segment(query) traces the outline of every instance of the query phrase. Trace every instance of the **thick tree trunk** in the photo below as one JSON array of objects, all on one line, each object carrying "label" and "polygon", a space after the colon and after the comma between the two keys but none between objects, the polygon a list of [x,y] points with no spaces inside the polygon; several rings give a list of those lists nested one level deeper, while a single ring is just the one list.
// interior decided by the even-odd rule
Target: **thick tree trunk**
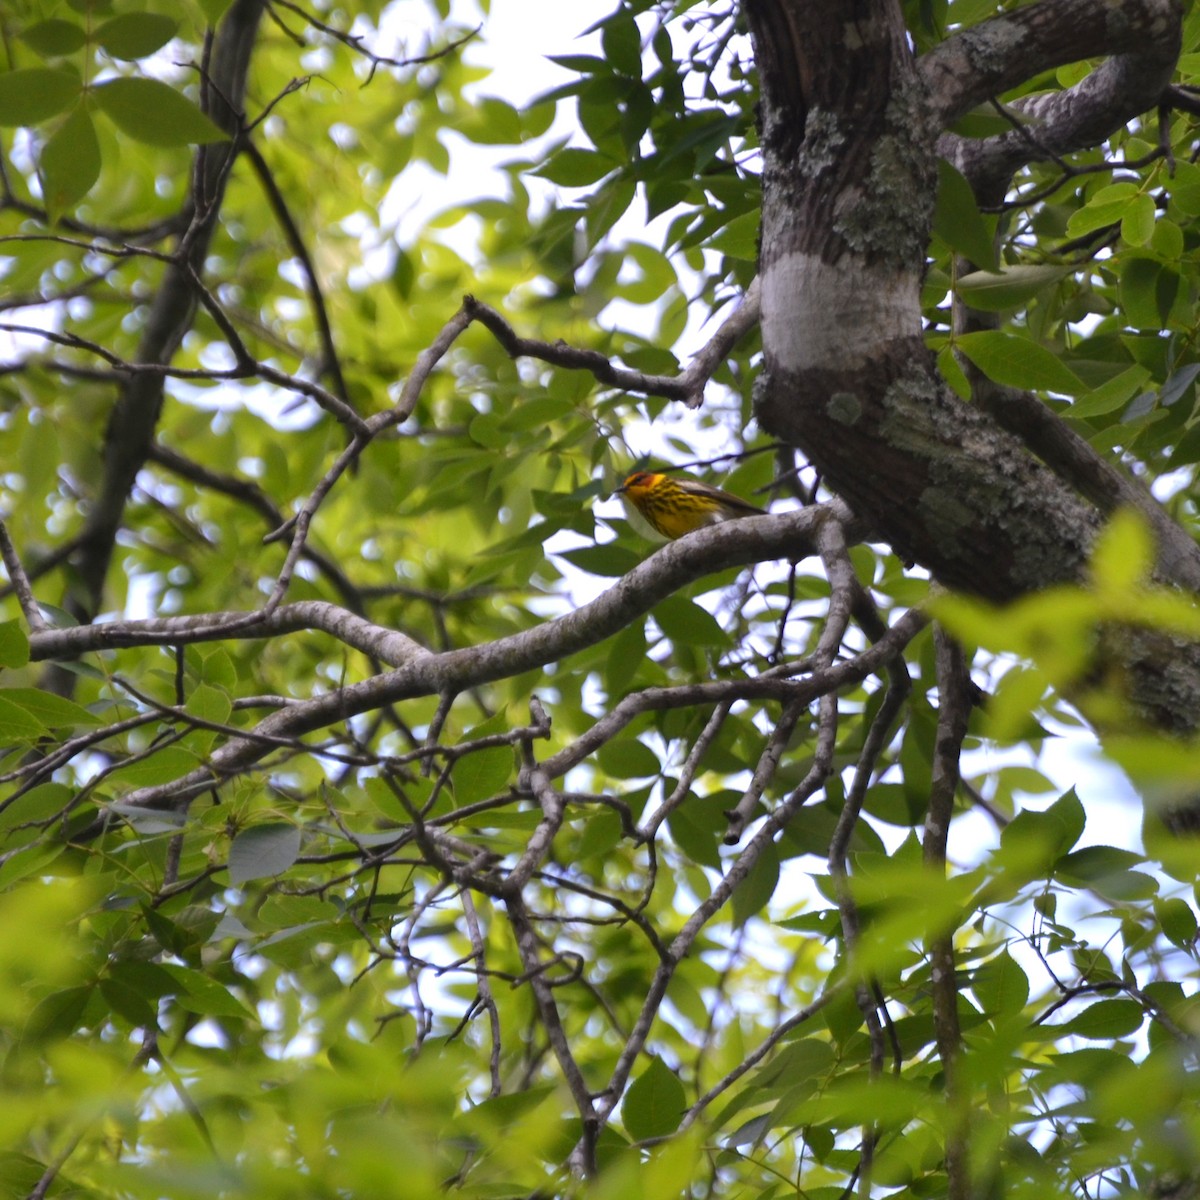
[{"label": "thick tree trunk", "polygon": [[[1001,602],[1059,582],[1080,580],[1105,511],[1080,493],[1079,479],[1040,460],[1024,441],[977,405],[965,404],[945,385],[923,340],[919,296],[936,188],[936,160],[944,123],[994,89],[1084,54],[1128,50],[1131,35],[1140,49],[1093,73],[1079,89],[1041,102],[1048,125],[1070,143],[1099,136],[1157,102],[1179,47],[1179,13],[1169,0],[1097,5],[1089,0],[1047,0],[954,39],[922,63],[911,52],[899,4],[886,0],[744,0],[760,76],[764,183],[761,265],[764,366],[755,399],[762,427],[804,451],[821,474],[901,555],[928,568],[941,582]],[[1200,711],[1200,651],[1160,639],[1152,651],[1141,638],[1123,643],[1133,700],[1149,722],[1173,732],[1195,729]],[[1012,139],[971,148],[981,176],[1015,168]],[[1181,535],[1178,552],[1194,563],[1194,546]]]},{"label": "thick tree trunk", "polygon": [[907,40],[898,5],[836,0],[759,0],[747,4],[762,88],[764,187],[761,274],[765,368],[756,398],[759,421],[772,433],[800,447],[830,483],[903,555],[926,566],[943,582],[1001,601],[1078,575],[1099,522],[1098,514],[1034,459],[1017,439],[951,394],[922,339],[919,292],[936,191],[937,124]]}]

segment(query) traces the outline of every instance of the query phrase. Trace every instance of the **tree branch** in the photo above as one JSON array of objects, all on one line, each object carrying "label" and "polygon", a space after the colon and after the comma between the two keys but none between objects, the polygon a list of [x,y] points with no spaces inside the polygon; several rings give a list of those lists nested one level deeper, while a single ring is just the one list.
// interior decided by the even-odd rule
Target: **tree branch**
[{"label": "tree branch", "polygon": [[[236,0],[223,18],[216,38],[209,72],[223,101],[212,105],[211,118],[234,139],[225,146],[200,147],[195,158],[193,191],[186,210],[188,225],[178,247],[179,262],[169,267],[152,303],[136,358],[137,363],[163,365],[170,362],[192,324],[197,299],[190,279],[200,273],[215,228],[228,173],[238,149],[239,111],[265,0]],[[130,378],[113,411],[105,437],[104,474],[84,526],[77,560],[83,589],[73,600],[75,612],[86,622],[100,609],[106,576],[128,496],[152,444],[163,400],[163,376],[155,373],[139,373]]]},{"label": "tree branch", "polygon": [[[959,774],[959,759],[972,705],[973,687],[961,647],[939,627],[935,631],[939,702],[938,722],[929,803],[924,830],[923,861],[944,879],[949,829]],[[972,1192],[968,1158],[970,1119],[969,1095],[962,1079],[961,1038],[958,1015],[958,990],[952,930],[935,932],[929,939],[934,1027],[943,1074],[948,1118],[946,1161],[949,1200],[968,1200]]]},{"label": "tree branch", "polygon": [[1015,170],[1029,162],[1051,159],[1098,144],[1120,127],[1155,106],[1169,84],[1180,49],[1180,11],[1174,0],[1123,0],[1115,5],[1101,0],[1044,0],[1013,13],[990,19],[947,40],[920,60],[917,68],[930,89],[937,116],[944,128],[973,107],[1046,70],[1088,58],[1113,55],[1070,89],[1021,99],[1013,106],[1028,126],[984,140],[945,135],[938,148],[986,196],[1005,186]]},{"label": "tree branch", "polygon": [[982,103],[1017,86],[1043,72],[1087,59],[1113,56],[1074,88],[1042,98],[1054,102],[1049,109],[1032,109],[1042,119],[1047,111],[1061,121],[1073,110],[1076,119],[1084,119],[1083,109],[1093,108],[1103,123],[1116,105],[1134,106],[1104,132],[1089,137],[1090,145],[1127,120],[1153,107],[1179,54],[1181,7],[1173,0],[1042,0],[1016,11],[989,18],[946,39],[918,60],[918,69],[928,89],[936,116],[944,127]]},{"label": "tree branch", "polygon": [[[132,644],[175,643],[215,639],[235,632],[242,636],[295,629],[307,621],[326,623],[332,632],[384,660],[402,663],[397,671],[320,696],[263,721],[256,732],[272,736],[291,737],[403,699],[421,695],[453,693],[474,685],[507,677],[567,656],[613,635],[684,584],[715,570],[778,557],[801,558],[808,553],[820,523],[845,517],[845,509],[836,504],[708,527],[666,546],[593,601],[564,616],[509,637],[463,649],[432,653],[402,634],[373,625],[331,605],[314,602],[279,607],[270,618],[257,614],[215,614],[137,622],[114,622],[35,634],[30,651],[39,658],[72,657],[86,650]],[[185,808],[192,798],[262,758],[261,746],[236,740],[214,752],[210,764],[165,787],[141,789],[124,799],[129,804],[146,807]],[[798,686],[786,680],[747,680],[742,686],[779,696]],[[874,647],[857,661],[866,662],[880,647]],[[541,765],[549,773],[559,756]],[[696,693],[701,702],[707,699],[702,686]]]}]

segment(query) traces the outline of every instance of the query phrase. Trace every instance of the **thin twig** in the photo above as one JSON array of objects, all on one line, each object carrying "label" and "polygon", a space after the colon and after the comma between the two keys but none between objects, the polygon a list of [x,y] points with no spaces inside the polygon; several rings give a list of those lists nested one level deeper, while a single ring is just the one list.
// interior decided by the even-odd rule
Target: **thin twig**
[{"label": "thin twig", "polygon": [[[930,790],[930,799],[924,828],[923,853],[925,863],[944,879],[949,829],[960,770],[958,763],[972,705],[972,687],[962,647],[939,626],[935,628],[939,709]],[[935,1033],[943,1073],[948,1119],[945,1153],[949,1200],[967,1200],[972,1193],[968,1157],[971,1117],[969,1098],[961,1073],[961,1032],[958,1017],[958,991],[952,930],[934,931],[928,939],[931,964],[931,988]]]},{"label": "thin twig", "polygon": [[0,554],[23,614],[32,632],[41,632],[49,627],[42,615],[32,590],[31,584],[10,537],[5,520],[0,517]]}]

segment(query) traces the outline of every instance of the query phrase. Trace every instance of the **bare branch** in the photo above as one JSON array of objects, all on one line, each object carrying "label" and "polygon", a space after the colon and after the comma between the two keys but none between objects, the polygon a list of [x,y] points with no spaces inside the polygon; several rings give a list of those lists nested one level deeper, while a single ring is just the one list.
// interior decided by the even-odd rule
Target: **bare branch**
[{"label": "bare branch", "polygon": [[304,238],[266,160],[252,140],[246,143],[247,158],[267,196],[268,201],[283,232],[293,255],[300,264],[322,347],[322,366],[332,379],[336,395],[349,406],[350,400],[343,374],[321,283]]},{"label": "bare branch", "polygon": [[[271,0],[272,7],[281,7],[299,16],[312,28],[343,44],[370,61],[372,77],[379,66],[402,68],[432,62],[451,54],[476,36],[482,27],[478,26],[438,50],[419,55],[397,58],[381,55],[368,47],[363,36],[349,33],[327,24],[292,0]],[[273,18],[282,26],[276,13],[272,13]]]},{"label": "bare branch", "polygon": [[690,789],[705,755],[715,739],[730,711],[731,703],[723,701],[717,705],[701,733],[693,745],[681,771],[676,785],[672,792],[641,826],[639,832],[640,836],[647,840],[652,839],[664,820],[690,795]]},{"label": "bare branch", "polygon": [[494,309],[470,296],[464,297],[464,309],[472,319],[484,324],[511,357],[529,357],[567,368],[587,370],[600,382],[643,395],[654,395],[682,401],[692,408],[701,406],[705,384],[743,335],[757,324],[760,314],[759,286],[756,279],[735,311],[723,322],[711,339],[696,355],[687,369],[675,376],[653,375],[615,365],[610,358],[597,351],[570,346],[561,341],[551,343],[519,336],[503,316]]},{"label": "bare branch", "polygon": [[807,703],[798,699],[792,699],[785,707],[765,747],[760,755],[750,782],[736,806],[724,814],[729,822],[723,841],[727,845],[736,845],[740,840],[747,823],[752,820],[763,793],[774,776],[800,717],[807,710]]},{"label": "bare branch", "polygon": [[526,975],[532,989],[546,1034],[569,1087],[584,1128],[584,1134],[579,1147],[579,1164],[582,1172],[589,1175],[595,1172],[595,1140],[598,1129],[597,1115],[587,1084],[571,1050],[541,959],[535,935],[523,902],[519,895],[512,895],[505,900]]},{"label": "bare branch", "polygon": [[12,587],[31,631],[40,632],[47,628],[47,624],[42,615],[32,591],[31,584],[10,537],[4,520],[0,518],[0,554],[8,575]]}]

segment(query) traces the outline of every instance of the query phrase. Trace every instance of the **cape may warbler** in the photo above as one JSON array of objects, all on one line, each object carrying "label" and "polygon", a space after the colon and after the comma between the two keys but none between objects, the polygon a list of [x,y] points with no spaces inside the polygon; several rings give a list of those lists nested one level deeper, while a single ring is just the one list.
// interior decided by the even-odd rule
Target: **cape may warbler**
[{"label": "cape may warbler", "polygon": [[638,472],[629,476],[616,493],[623,495],[658,533],[669,539],[675,539],[701,527],[740,517],[763,514],[764,510],[749,503],[734,495],[700,481],[684,477],[675,478],[658,473]]}]

